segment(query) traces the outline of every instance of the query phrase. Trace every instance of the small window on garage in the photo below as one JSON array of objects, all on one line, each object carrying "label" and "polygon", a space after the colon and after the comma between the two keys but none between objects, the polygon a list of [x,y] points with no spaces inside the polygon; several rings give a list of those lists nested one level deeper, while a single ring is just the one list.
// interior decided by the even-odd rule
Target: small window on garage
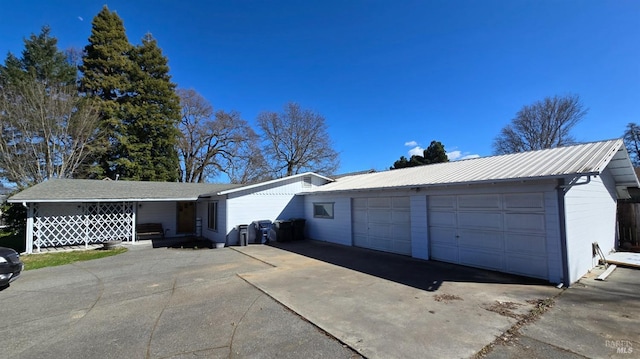
[{"label": "small window on garage", "polygon": [[313,204],[314,208],[314,218],[324,218],[333,219],[334,217],[334,203],[330,202],[324,202],[320,203],[315,203]]},{"label": "small window on garage", "polygon": [[217,231],[218,213],[218,202],[210,202],[208,206],[208,227],[210,230]]}]

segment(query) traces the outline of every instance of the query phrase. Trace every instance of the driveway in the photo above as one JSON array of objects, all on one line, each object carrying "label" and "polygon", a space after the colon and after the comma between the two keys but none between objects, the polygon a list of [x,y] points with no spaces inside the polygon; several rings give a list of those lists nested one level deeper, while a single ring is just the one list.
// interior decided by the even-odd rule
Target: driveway
[{"label": "driveway", "polygon": [[[490,346],[489,358],[552,357],[633,357],[640,348],[637,329],[640,300],[640,277],[636,271],[619,268],[606,283],[587,278],[567,290],[560,290],[546,283],[520,277],[373,251],[312,241],[302,241],[208,250],[152,248],[148,245],[131,246],[129,252],[117,256],[69,265],[26,272],[6,290],[1,292],[3,323],[0,340],[4,356],[15,358],[87,357],[126,358],[353,358],[362,355],[369,358],[471,358]],[[555,305],[537,321],[522,320],[547,298],[555,298]],[[622,345],[627,353],[618,354]]]},{"label": "driveway", "polygon": [[275,243],[282,249],[265,246],[236,247],[237,250],[271,265],[272,269],[243,273],[239,275],[272,297],[368,358],[467,358],[473,356],[518,322],[518,316],[527,314],[539,301],[558,295],[561,291],[551,285],[520,277],[437,262],[429,262],[391,254],[312,241]]},{"label": "driveway", "polygon": [[2,324],[0,331],[1,356],[8,358],[273,358],[348,358],[359,357],[353,351],[238,277],[235,273],[265,270],[271,266],[228,248],[207,250],[151,248],[151,244],[130,246],[127,253],[102,259],[24,272],[21,277],[0,293]]}]

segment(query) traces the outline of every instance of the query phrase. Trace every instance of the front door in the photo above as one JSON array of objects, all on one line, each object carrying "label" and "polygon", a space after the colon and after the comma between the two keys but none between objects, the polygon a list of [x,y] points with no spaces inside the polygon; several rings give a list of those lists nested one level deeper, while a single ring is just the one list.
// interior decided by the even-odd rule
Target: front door
[{"label": "front door", "polygon": [[195,233],[195,221],[196,211],[195,202],[177,202],[177,221],[176,234],[190,234]]}]

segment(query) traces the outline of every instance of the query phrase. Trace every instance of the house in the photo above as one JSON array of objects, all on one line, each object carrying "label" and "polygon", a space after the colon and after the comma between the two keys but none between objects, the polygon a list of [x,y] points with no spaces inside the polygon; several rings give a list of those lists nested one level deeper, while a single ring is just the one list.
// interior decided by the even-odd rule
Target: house
[{"label": "house", "polygon": [[308,173],[246,186],[234,184],[181,183],[169,182],[113,181],[70,179],[52,179],[33,186],[9,198],[9,203],[22,203],[27,209],[26,249],[28,254],[41,248],[96,243],[112,240],[137,241],[136,226],[152,223],[161,225],[164,237],[177,237],[198,236],[217,242],[237,243],[237,225],[250,223],[255,220],[287,219],[304,215],[303,197],[296,197],[296,193],[324,184],[331,179],[312,173]]},{"label": "house", "polygon": [[22,203],[28,208],[27,249],[67,244],[71,241],[88,242],[103,241],[111,237],[136,241],[135,225],[142,223],[161,222],[167,236],[196,235],[218,242],[237,244],[237,226],[264,219],[271,220],[299,217],[306,219],[306,238],[361,247],[533,277],[568,285],[576,281],[597,263],[591,243],[596,242],[606,253],[616,248],[616,200],[628,197],[627,187],[640,187],[622,140],[618,139],[545,150],[465,160],[389,171],[358,174],[331,179],[311,172],[246,186],[231,185],[75,180],[50,180],[12,196],[9,202]]}]

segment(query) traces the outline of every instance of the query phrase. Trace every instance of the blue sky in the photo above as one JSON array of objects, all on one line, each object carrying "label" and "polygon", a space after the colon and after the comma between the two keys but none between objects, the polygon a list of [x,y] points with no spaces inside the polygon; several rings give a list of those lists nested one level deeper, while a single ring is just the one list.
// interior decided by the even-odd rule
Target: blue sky
[{"label": "blue sky", "polygon": [[336,149],[342,154],[340,172],[387,168],[412,149],[428,146],[432,140],[442,141],[451,158],[492,155],[492,140],[522,106],[552,95],[578,94],[590,112],[573,133],[580,142],[621,137],[627,122],[640,122],[640,2],[627,0],[605,1],[580,0],[428,1],[325,0],[321,1],[91,1],[24,1],[5,3],[0,27],[0,56],[10,51],[18,55],[23,48],[23,39],[48,24],[62,49],[84,47],[90,34],[91,21],[105,3],[123,19],[130,43],[139,44],[145,32],[151,32],[168,58],[174,82],[183,88],[194,88],[219,109],[239,111],[252,125],[259,111],[279,111],[286,102],[294,101],[325,116]]}]

